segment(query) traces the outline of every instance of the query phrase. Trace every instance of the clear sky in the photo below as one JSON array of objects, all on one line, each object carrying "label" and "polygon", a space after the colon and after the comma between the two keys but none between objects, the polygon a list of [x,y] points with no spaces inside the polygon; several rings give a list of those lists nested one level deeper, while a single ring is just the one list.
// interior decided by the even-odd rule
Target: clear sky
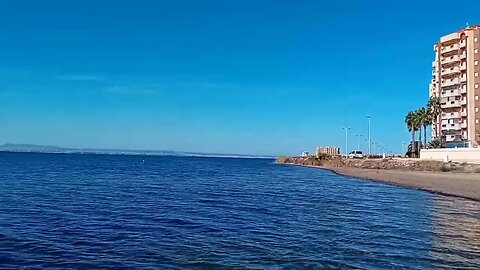
[{"label": "clear sky", "polygon": [[400,151],[402,141],[409,141],[409,135],[403,122],[406,112],[424,104],[427,100],[434,44],[441,36],[470,24],[480,24],[480,1],[455,1],[454,11],[450,1],[289,1],[266,0],[116,1],[83,0],[79,1],[42,1],[0,0],[0,143],[28,143],[75,147],[168,150],[249,154],[294,154],[323,145],[337,145],[344,148],[345,135],[341,127],[350,126],[350,145],[356,147],[355,134],[367,135],[367,115],[372,115],[372,139],[393,151]]}]

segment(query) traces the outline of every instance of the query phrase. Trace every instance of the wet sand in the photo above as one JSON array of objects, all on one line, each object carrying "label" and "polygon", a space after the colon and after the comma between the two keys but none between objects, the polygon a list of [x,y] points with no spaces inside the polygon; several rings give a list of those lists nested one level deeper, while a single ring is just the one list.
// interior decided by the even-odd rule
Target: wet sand
[{"label": "wet sand", "polygon": [[345,167],[337,167],[333,168],[323,167],[316,167],[319,168],[329,170],[340,175],[363,179],[371,180],[384,183],[422,190],[443,195],[460,197],[477,201],[480,201],[480,173],[462,173],[410,171],[372,169],[368,169]]}]

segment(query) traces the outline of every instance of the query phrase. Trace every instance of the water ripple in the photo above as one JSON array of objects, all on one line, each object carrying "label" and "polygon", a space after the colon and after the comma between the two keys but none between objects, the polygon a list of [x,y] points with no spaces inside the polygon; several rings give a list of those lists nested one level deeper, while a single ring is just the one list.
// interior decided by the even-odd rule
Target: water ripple
[{"label": "water ripple", "polygon": [[69,269],[90,268],[116,269],[120,268],[179,269],[316,269],[335,268],[360,269],[407,268],[413,269],[440,268],[480,269],[480,203],[377,183],[347,178],[322,170],[276,165],[267,160],[211,158],[34,154],[0,153],[0,269],[33,268]]}]

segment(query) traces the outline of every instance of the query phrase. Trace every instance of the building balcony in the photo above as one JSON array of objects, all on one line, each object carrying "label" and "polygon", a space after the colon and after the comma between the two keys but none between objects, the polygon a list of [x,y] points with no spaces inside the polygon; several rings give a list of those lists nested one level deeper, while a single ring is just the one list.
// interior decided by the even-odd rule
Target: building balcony
[{"label": "building balcony", "polygon": [[450,119],[453,119],[460,118],[460,113],[458,112],[453,112],[451,113],[442,113],[442,123],[444,118],[446,120]]},{"label": "building balcony", "polygon": [[460,82],[466,82],[467,80],[466,76],[462,76],[460,79]]},{"label": "building balcony", "polygon": [[460,124],[461,128],[463,129],[467,128],[467,124],[468,123],[464,122]]},{"label": "building balcony", "polygon": [[458,84],[460,84],[460,79],[456,78],[452,79],[446,80],[442,80],[442,86],[452,86]]},{"label": "building balcony", "polygon": [[445,141],[448,142],[461,141],[462,139],[462,135],[456,134],[454,135],[446,135],[445,137]]},{"label": "building balcony", "polygon": [[463,94],[466,94],[467,92],[467,91],[466,87],[462,87],[460,91],[462,95]]},{"label": "building balcony", "polygon": [[449,57],[445,57],[441,58],[441,63],[443,64],[447,64],[461,61],[460,56],[458,55],[453,55]]},{"label": "building balcony", "polygon": [[445,128],[442,124],[442,130],[453,130],[458,131],[456,130],[461,130],[461,124],[459,123],[455,123],[451,124],[446,124]]},{"label": "building balcony", "polygon": [[454,89],[456,90],[448,90],[443,93],[442,92],[442,97],[449,97],[460,96],[461,94],[460,90],[458,89]]},{"label": "building balcony", "polygon": [[457,135],[461,136],[462,132],[463,131],[459,130],[449,129],[443,126],[442,125],[441,134],[441,135],[445,136],[446,135]]},{"label": "building balcony", "polygon": [[454,66],[456,67],[446,68],[442,70],[442,75],[451,75],[456,73],[460,73],[460,68],[458,66]]},{"label": "building balcony", "polygon": [[459,58],[462,60],[466,59],[467,56],[466,53],[461,53],[463,54],[460,54]]},{"label": "building balcony", "polygon": [[440,38],[440,42],[442,43],[454,40],[456,40],[460,39],[460,33],[456,32],[449,34]]},{"label": "building balcony", "polygon": [[443,48],[442,48],[441,52],[442,54],[445,53],[453,51],[458,50],[460,49],[460,45],[458,44],[451,44],[453,45],[448,45]]},{"label": "building balcony", "polygon": [[461,101],[461,105],[466,105],[467,103],[467,99],[462,99]]},{"label": "building balcony", "polygon": [[460,107],[461,105],[460,100],[454,100],[456,101],[451,101],[447,102],[440,107],[444,108],[449,108]]}]

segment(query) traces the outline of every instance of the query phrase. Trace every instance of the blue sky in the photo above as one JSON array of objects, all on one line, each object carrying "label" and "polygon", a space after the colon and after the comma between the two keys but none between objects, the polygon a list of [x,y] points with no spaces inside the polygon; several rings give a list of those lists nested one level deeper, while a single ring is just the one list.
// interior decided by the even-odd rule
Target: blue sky
[{"label": "blue sky", "polygon": [[406,112],[424,104],[427,100],[434,44],[440,36],[471,24],[479,24],[480,1],[457,1],[459,12],[450,12],[441,1],[269,1],[248,0],[188,1],[42,1],[0,0],[0,143],[29,143],[76,147],[171,150],[247,154],[295,154],[305,149],[311,151],[318,145],[337,145],[343,148],[345,137],[341,127],[351,126],[350,145],[356,145],[354,134],[367,135],[367,115],[372,115],[372,139],[393,151],[401,151],[401,142],[410,140],[403,121]]}]

